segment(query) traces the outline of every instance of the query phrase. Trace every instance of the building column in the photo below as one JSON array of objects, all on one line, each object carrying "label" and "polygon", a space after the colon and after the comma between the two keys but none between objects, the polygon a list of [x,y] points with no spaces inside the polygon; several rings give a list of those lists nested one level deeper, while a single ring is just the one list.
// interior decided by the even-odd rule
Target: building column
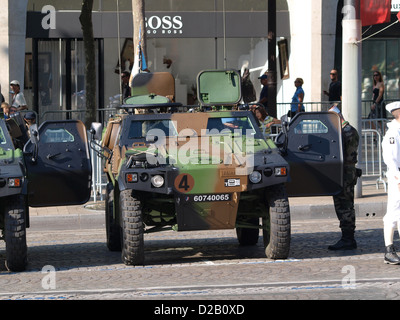
[{"label": "building column", "polygon": [[321,76],[321,83],[320,81],[321,92],[318,92],[321,101],[328,101],[328,97],[323,94],[323,90],[328,90],[331,82],[330,77],[330,73],[331,69],[336,68],[341,69],[341,66],[336,66],[335,63],[336,39],[336,32],[337,14],[338,0],[325,0],[321,1],[317,0],[314,0],[314,3],[318,3],[321,7],[320,15],[321,35],[321,49],[320,54],[321,68],[320,72]]},{"label": "building column", "polygon": [[323,94],[323,90],[328,90],[330,82],[329,71],[334,68],[336,29],[336,15],[338,0],[287,0],[290,16],[291,41],[290,46],[290,67],[291,81],[300,76],[304,80],[305,102],[318,102],[328,100]]},{"label": "building column", "polygon": [[5,98],[6,102],[10,102],[9,85],[10,81],[15,80],[19,80],[22,91],[24,87],[25,61],[25,45],[27,10],[27,6],[28,0],[0,0],[0,4],[2,9],[0,12],[0,42],[1,46],[0,51],[0,78],[1,92]]}]

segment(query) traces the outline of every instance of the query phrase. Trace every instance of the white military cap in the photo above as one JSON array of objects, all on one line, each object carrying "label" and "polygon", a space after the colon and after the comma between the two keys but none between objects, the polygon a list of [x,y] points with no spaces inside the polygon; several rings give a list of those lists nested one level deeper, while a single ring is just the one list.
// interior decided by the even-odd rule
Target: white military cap
[{"label": "white military cap", "polygon": [[12,80],[10,83],[10,85],[16,85],[20,86],[20,84],[18,80]]},{"label": "white military cap", "polygon": [[386,105],[386,110],[391,113],[392,112],[395,110],[400,109],[400,101],[397,101]]}]

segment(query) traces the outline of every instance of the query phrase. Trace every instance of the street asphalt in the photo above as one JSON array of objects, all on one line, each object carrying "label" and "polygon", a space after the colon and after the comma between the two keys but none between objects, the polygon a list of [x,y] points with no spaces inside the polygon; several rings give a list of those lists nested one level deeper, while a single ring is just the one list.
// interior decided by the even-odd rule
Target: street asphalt
[{"label": "street asphalt", "polygon": [[[30,208],[31,227],[28,233],[29,264],[27,272],[6,274],[4,263],[0,264],[0,299],[155,299],[159,300],[176,299],[229,299],[242,300],[246,299],[311,300],[342,299],[357,300],[382,299],[398,300],[400,296],[400,279],[398,275],[398,266],[390,266],[383,263],[384,242],[382,217],[385,215],[387,196],[382,184],[376,185],[375,179],[363,179],[362,196],[355,199],[357,249],[345,251],[330,251],[327,246],[335,243],[340,237],[339,223],[334,210],[332,197],[289,198],[292,219],[290,252],[288,260],[271,260],[266,258],[262,239],[256,246],[238,246],[235,230],[192,231],[179,233],[168,230],[145,234],[146,249],[146,266],[127,266],[122,263],[120,252],[110,252],[105,245],[104,202],[98,199],[84,205],[60,207]],[[57,290],[43,290],[43,266],[54,266],[57,273]],[[0,263],[4,259],[4,244],[0,243]],[[396,234],[395,245],[400,248],[400,240]],[[351,288],[343,285],[350,278]]]}]

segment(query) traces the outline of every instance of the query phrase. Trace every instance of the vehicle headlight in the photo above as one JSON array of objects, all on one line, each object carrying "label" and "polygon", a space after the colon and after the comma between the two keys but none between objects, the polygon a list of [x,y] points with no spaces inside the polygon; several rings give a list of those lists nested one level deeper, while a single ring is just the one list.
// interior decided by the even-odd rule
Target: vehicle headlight
[{"label": "vehicle headlight", "polygon": [[159,188],[163,186],[164,184],[164,177],[160,175],[156,175],[151,178],[151,182],[154,187]]},{"label": "vehicle headlight", "polygon": [[255,184],[260,182],[262,177],[261,173],[257,171],[253,171],[249,176],[249,180],[254,184]]}]

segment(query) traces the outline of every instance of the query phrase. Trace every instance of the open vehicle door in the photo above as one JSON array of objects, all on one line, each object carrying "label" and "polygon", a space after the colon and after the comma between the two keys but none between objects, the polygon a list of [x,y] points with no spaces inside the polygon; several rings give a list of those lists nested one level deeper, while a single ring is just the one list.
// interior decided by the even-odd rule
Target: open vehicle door
[{"label": "open vehicle door", "polygon": [[[338,194],[341,190],[343,185],[343,156],[341,130],[341,120],[338,115],[332,112],[303,112],[296,115],[289,124],[287,142],[287,149],[284,157],[290,166],[290,180],[287,184],[287,191],[289,196],[325,196]],[[278,144],[283,143],[284,133],[278,137]]]},{"label": "open vehicle door", "polygon": [[[90,199],[91,185],[91,163],[87,140],[86,128],[82,122],[78,120],[66,120],[64,121],[46,121],[38,128],[38,139],[32,139],[28,141],[24,148],[24,158],[27,169],[28,183],[28,204],[33,207],[67,205],[73,205],[86,203]],[[34,142],[31,140],[39,140]]]}]

